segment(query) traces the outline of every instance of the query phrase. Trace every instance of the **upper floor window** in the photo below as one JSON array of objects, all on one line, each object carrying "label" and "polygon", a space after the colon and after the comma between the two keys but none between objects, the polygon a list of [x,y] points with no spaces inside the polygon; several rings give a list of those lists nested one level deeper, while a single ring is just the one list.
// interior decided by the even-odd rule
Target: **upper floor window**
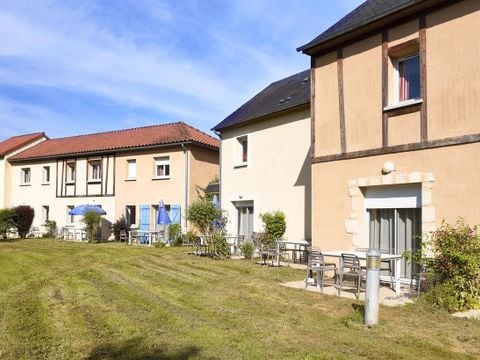
[{"label": "upper floor window", "polygon": [[247,136],[237,137],[238,144],[237,149],[238,147],[237,154],[237,162],[241,165],[247,164],[248,162],[248,138]]},{"label": "upper floor window", "polygon": [[134,159],[129,159],[131,160],[127,160],[127,178],[131,180],[136,179],[136,160]]},{"label": "upper floor window", "polygon": [[101,179],[101,161],[99,160],[92,160],[88,162],[89,180],[90,181],[100,181]]},{"label": "upper floor window", "polygon": [[24,185],[30,184],[31,180],[31,169],[29,168],[22,168],[21,171],[21,184]]},{"label": "upper floor window", "polygon": [[170,161],[168,156],[166,157],[159,157],[155,158],[155,171],[154,178],[168,178],[170,175]]},{"label": "upper floor window", "polygon": [[420,98],[420,69],[419,56],[418,53],[407,57],[396,59],[396,82],[395,86],[396,92],[396,101],[397,103]]},{"label": "upper floor window", "polygon": [[50,182],[50,166],[44,166],[43,168],[42,183],[45,184],[49,184]]},{"label": "upper floor window", "polygon": [[66,179],[66,183],[74,183],[75,181],[75,172],[76,174],[75,167],[75,162],[71,162],[67,163]]}]

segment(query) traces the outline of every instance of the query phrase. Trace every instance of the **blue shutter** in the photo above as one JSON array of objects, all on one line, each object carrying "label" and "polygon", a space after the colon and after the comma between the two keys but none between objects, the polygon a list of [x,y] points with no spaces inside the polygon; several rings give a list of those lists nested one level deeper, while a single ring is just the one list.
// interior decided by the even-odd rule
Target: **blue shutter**
[{"label": "blue shutter", "polygon": [[149,230],[150,228],[150,206],[148,205],[141,205],[139,206],[140,212],[139,229],[142,230]]},{"label": "blue shutter", "polygon": [[179,205],[171,205],[170,208],[170,214],[169,212],[170,219],[172,224],[181,224],[181,206]]}]

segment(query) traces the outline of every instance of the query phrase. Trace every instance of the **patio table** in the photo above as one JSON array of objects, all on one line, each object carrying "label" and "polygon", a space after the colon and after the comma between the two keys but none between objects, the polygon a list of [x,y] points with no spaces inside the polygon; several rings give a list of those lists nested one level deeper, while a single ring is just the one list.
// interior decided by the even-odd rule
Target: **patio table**
[{"label": "patio table", "polygon": [[280,265],[280,249],[281,245],[293,245],[292,252],[292,259],[295,263],[295,259],[293,255],[294,254],[301,251],[306,251],[309,246],[310,248],[311,244],[309,241],[303,240],[294,241],[292,240],[278,240],[276,241],[277,247],[277,264]]},{"label": "patio table", "polygon": [[[402,255],[392,254],[381,254],[381,260],[388,261],[395,261],[395,269],[394,278],[395,288],[395,292],[398,296],[400,293],[400,281],[401,265]],[[366,252],[362,251],[354,251],[336,250],[331,251],[322,251],[323,256],[328,257],[333,257],[340,258],[343,253],[356,255],[360,260],[366,260]]]},{"label": "patio table", "polygon": [[[139,239],[143,238],[147,238],[148,239],[147,244],[148,246],[152,246],[154,238],[156,240],[159,233],[159,231],[153,230],[135,230],[138,234]],[[128,235],[128,244],[131,245],[132,243],[132,231],[129,231]]]}]

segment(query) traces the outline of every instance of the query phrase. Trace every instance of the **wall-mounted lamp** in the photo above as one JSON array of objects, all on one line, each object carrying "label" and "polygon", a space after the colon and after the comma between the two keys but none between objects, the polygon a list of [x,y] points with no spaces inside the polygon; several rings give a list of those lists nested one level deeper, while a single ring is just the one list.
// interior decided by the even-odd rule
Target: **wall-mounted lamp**
[{"label": "wall-mounted lamp", "polygon": [[382,174],[388,174],[395,170],[395,165],[391,162],[385,162],[383,165],[382,170]]}]

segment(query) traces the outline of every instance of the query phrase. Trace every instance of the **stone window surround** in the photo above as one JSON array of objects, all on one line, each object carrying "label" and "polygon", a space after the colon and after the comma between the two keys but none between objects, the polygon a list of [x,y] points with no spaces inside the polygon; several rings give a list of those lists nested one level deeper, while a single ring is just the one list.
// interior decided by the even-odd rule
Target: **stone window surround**
[{"label": "stone window surround", "polygon": [[351,207],[350,217],[345,220],[345,225],[346,233],[350,235],[352,240],[352,248],[362,248],[366,245],[362,242],[364,235],[361,231],[361,225],[365,218],[363,205],[364,195],[361,189],[371,186],[393,185],[412,184],[421,184],[422,214],[422,235],[436,231],[435,214],[435,208],[432,204],[432,191],[434,186],[435,178],[434,174],[418,172],[400,173],[393,171],[392,173],[379,176],[365,177],[349,180],[347,184]]}]

